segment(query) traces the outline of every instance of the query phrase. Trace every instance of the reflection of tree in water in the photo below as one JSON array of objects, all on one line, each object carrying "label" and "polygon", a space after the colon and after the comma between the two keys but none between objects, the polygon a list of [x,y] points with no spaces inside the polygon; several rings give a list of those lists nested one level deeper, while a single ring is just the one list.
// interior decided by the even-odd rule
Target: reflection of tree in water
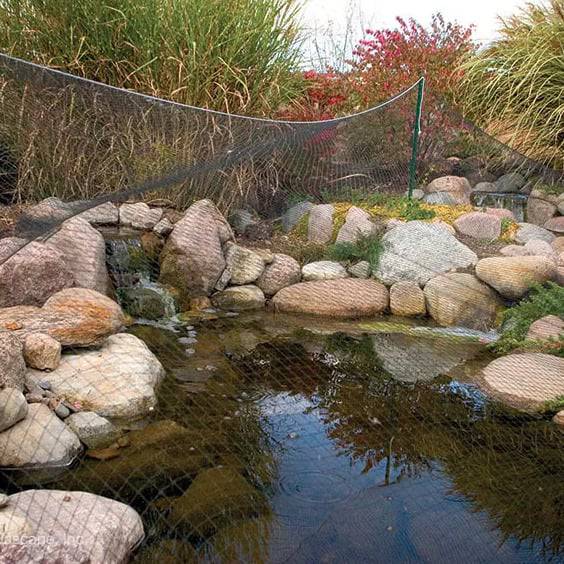
[{"label": "reflection of tree in water", "polygon": [[277,391],[304,395],[319,408],[327,433],[339,452],[364,465],[363,471],[368,472],[377,467],[383,468],[385,484],[421,473],[430,468],[433,461],[438,461],[453,483],[453,489],[472,501],[474,510],[485,510],[499,527],[503,537],[513,537],[524,542],[537,543],[547,555],[558,555],[562,549],[564,521],[564,493],[560,485],[564,474],[564,434],[550,422],[517,413],[468,394],[449,384],[449,378],[438,378],[430,382],[406,384],[390,378],[382,368],[369,337],[353,338],[338,334],[323,338],[323,349],[313,346],[320,338],[302,334],[300,344],[284,342],[262,345],[238,366],[249,382]]}]

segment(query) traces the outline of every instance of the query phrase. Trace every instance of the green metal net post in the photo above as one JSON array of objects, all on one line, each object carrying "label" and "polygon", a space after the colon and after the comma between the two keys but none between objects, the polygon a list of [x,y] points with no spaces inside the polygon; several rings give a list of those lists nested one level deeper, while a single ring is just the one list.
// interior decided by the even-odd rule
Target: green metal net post
[{"label": "green metal net post", "polygon": [[415,120],[412,142],[412,151],[409,169],[409,174],[408,197],[411,200],[417,181],[417,165],[418,149],[420,130],[420,124],[425,80],[424,76],[419,80]]}]

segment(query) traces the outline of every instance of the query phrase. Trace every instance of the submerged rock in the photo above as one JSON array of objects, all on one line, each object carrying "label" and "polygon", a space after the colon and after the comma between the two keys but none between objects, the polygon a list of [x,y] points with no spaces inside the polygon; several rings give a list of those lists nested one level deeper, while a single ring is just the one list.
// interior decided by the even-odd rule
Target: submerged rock
[{"label": "submerged rock", "polygon": [[130,315],[136,318],[143,318],[151,320],[157,320],[165,317],[167,309],[162,296],[157,290],[151,288],[139,287],[132,287],[128,288],[120,288],[117,292],[121,303],[125,311]]},{"label": "submerged rock", "polygon": [[302,313],[332,317],[359,317],[375,315],[384,311],[388,305],[388,292],[385,286],[373,280],[366,280],[350,278],[333,280],[324,280],[309,282],[303,282],[283,289],[274,296],[272,302],[275,312]]},{"label": "submerged rock", "polygon": [[[164,376],[164,370],[161,364],[142,341],[133,335],[123,333],[110,336],[99,350],[87,350],[72,354],[63,355],[59,367],[48,375],[52,392],[72,403],[79,402],[88,409],[104,417],[129,420],[141,418],[150,413],[157,403],[155,389]],[[27,380],[36,386],[45,375],[35,370],[28,370]]]},{"label": "submerged rock", "polygon": [[508,403],[517,407],[530,408],[539,408],[548,402],[564,395],[564,359],[544,353],[525,353],[521,354],[512,354],[497,359],[488,364],[483,370],[483,378],[487,387],[502,397]]},{"label": "submerged rock", "polygon": [[74,433],[46,406],[42,404],[30,404],[25,418],[0,434],[0,467],[20,467],[35,466],[39,467],[58,466],[64,466],[70,464],[81,451],[80,441]]},{"label": "submerged rock", "polygon": [[42,306],[48,298],[59,291],[74,285],[74,277],[65,262],[63,253],[59,250],[39,242],[26,243],[23,239],[13,238],[0,239],[0,308],[22,305]]},{"label": "submerged rock", "polygon": [[106,447],[116,440],[120,434],[119,430],[107,419],[94,412],[85,411],[72,414],[66,419],[66,423],[69,427],[89,449],[97,449]]},{"label": "submerged rock", "polygon": [[412,280],[423,286],[431,278],[456,268],[466,268],[475,264],[478,259],[476,254],[470,249],[458,241],[452,234],[440,227],[420,221],[412,221],[402,225],[398,226],[385,234],[382,240],[383,250],[378,265],[372,275],[387,285],[392,284],[401,280]]},{"label": "submerged rock", "polygon": [[265,497],[249,483],[235,470],[229,467],[218,467],[205,470],[197,475],[191,485],[182,496],[171,502],[169,520],[172,526],[180,529],[190,536],[204,537],[234,520],[259,514],[266,509],[267,503]]},{"label": "submerged rock", "polygon": [[[12,530],[14,521],[19,523],[20,534],[7,535],[9,540],[2,543],[1,556],[4,562],[110,563],[126,562],[131,552],[144,537],[143,525],[140,516],[131,507],[113,500],[85,492],[50,490],[28,490],[11,496],[9,506],[0,512],[0,528],[3,532]],[[32,539],[48,539],[48,542],[24,542],[20,540],[22,533]]]}]

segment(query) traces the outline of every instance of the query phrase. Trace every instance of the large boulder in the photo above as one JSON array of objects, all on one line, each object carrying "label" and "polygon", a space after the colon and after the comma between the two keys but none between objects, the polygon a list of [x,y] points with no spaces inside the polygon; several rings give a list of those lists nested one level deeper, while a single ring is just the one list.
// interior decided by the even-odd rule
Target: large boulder
[{"label": "large boulder", "polygon": [[312,207],[309,213],[308,228],[308,241],[313,243],[324,244],[330,242],[333,236],[333,223],[334,207],[330,204],[320,204]]},{"label": "large boulder", "polygon": [[38,403],[29,404],[27,416],[4,432],[0,433],[0,467],[55,466],[64,466],[70,464],[82,450],[78,437],[46,406]]},{"label": "large boulder", "polygon": [[327,280],[331,280],[348,277],[348,274],[346,270],[340,263],[331,261],[317,261],[304,265],[302,268],[302,276],[304,281]]},{"label": "large boulder", "polygon": [[416,282],[407,280],[405,281],[399,281],[393,284],[390,289],[390,308],[393,315],[405,317],[412,317],[425,315],[426,311],[425,297],[423,291]]},{"label": "large boulder", "polygon": [[388,305],[388,292],[385,286],[374,280],[347,278],[346,279],[326,280],[299,283],[280,290],[271,301],[275,311],[293,313],[302,313],[340,318],[347,317],[359,317],[376,315],[384,311]]},{"label": "large boulder", "polygon": [[265,268],[265,264],[263,258],[258,254],[251,250],[231,242],[226,243],[225,259],[230,273],[230,283],[236,285],[241,285],[250,284],[256,281],[258,277],[262,274]]},{"label": "large boulder", "polygon": [[339,231],[336,238],[336,242],[346,242],[355,243],[361,236],[369,236],[377,231],[374,223],[372,223],[370,216],[367,212],[353,205],[348,211],[346,215],[345,222]]},{"label": "large boulder", "polygon": [[0,388],[8,387],[11,388],[23,389],[26,368],[23,353],[23,348],[21,340],[16,336],[0,328]]},{"label": "large boulder", "polygon": [[501,218],[491,214],[479,212],[470,212],[461,216],[455,220],[453,225],[458,232],[464,235],[478,239],[492,240],[500,237],[501,233]]},{"label": "large boulder", "polygon": [[382,240],[383,251],[373,275],[385,284],[390,285],[401,280],[412,280],[423,286],[431,278],[456,268],[467,268],[475,264],[478,259],[476,254],[470,249],[461,243],[451,234],[446,230],[438,226],[419,221],[412,221],[399,226],[386,233]]},{"label": "large boulder", "polygon": [[554,279],[556,275],[556,264],[548,258],[540,256],[525,256],[523,257],[492,257],[481,259],[476,266],[476,276],[498,291],[504,298],[517,299],[523,297],[532,285]]},{"label": "large boulder", "polygon": [[[84,564],[119,563],[128,561],[130,554],[143,538],[144,533],[142,520],[135,510],[125,504],[91,493],[72,491],[46,490],[28,490],[10,496],[8,506],[0,512],[0,531],[12,531],[0,549],[2,561],[8,563],[58,563],[62,564],[79,563]],[[21,538],[46,539],[46,542],[21,542]],[[14,531],[14,523],[19,523],[19,531]]]},{"label": "large boulder", "polygon": [[212,299],[212,303],[217,307],[225,310],[242,311],[260,309],[264,308],[265,298],[263,291],[258,287],[254,285],[243,285],[230,287],[213,295]]},{"label": "large boulder", "polygon": [[72,273],[76,286],[95,290],[104,294],[108,292],[109,286],[109,277],[106,265],[106,253],[104,237],[84,219],[77,217],[64,222],[56,233],[47,240],[47,244],[61,251],[68,271]]},{"label": "large boulder", "polygon": [[309,213],[314,206],[311,202],[305,201],[296,204],[289,208],[281,218],[283,230],[287,233],[291,231],[300,221],[305,215]]},{"label": "large boulder", "polygon": [[26,417],[28,410],[28,405],[24,396],[20,390],[13,388],[5,388],[0,390],[0,432],[5,431]]},{"label": "large boulder", "polygon": [[544,403],[564,396],[564,359],[544,353],[524,353],[522,354],[512,354],[497,359],[489,363],[483,370],[482,374],[486,387],[499,395],[509,403],[518,407],[529,408],[541,408]]},{"label": "large boulder", "polygon": [[527,201],[527,209],[526,216],[529,223],[542,226],[556,214],[557,208],[554,204],[543,199],[533,197],[529,197]]},{"label": "large boulder", "polygon": [[120,224],[124,226],[129,226],[135,229],[152,230],[161,219],[163,215],[163,210],[160,208],[150,208],[146,203],[136,203],[130,204],[126,203],[121,205],[119,212],[119,216]]},{"label": "large boulder", "polygon": [[272,296],[283,288],[299,282],[301,278],[301,269],[299,264],[294,258],[284,254],[274,254],[272,262],[266,266],[264,271],[255,283],[263,292],[267,296]]},{"label": "large boulder", "polygon": [[50,296],[63,289],[74,286],[74,279],[72,273],[68,268],[62,252],[43,243],[37,242],[26,243],[24,239],[12,238],[0,239],[0,308],[22,305],[42,305]]},{"label": "large boulder", "polygon": [[518,223],[519,227],[515,235],[515,240],[517,243],[524,244],[533,239],[543,240],[551,244],[555,240],[555,235],[548,230],[542,227],[529,223]]},{"label": "large boulder", "polygon": [[125,321],[124,315],[119,305],[109,298],[95,291],[81,288],[70,288],[59,292],[47,300],[41,309],[30,306],[22,306],[0,309],[0,330],[7,330],[23,339],[30,333],[44,333],[55,339],[63,346],[92,346],[100,343],[108,336],[121,330]]},{"label": "large boulder", "polygon": [[472,191],[472,187],[467,179],[463,177],[453,176],[446,176],[433,180],[426,188],[426,194],[441,193],[447,193],[451,197],[454,204],[470,204],[470,195]]},{"label": "large boulder", "polygon": [[459,273],[448,273],[431,279],[425,286],[424,291],[428,314],[439,324],[445,326],[461,326],[481,330],[486,330],[496,325],[497,315],[502,305],[494,291],[471,274]]},{"label": "large boulder", "polygon": [[139,419],[149,414],[157,403],[155,389],[165,375],[164,369],[158,360],[143,342],[133,335],[121,333],[109,337],[99,350],[88,350],[63,355],[59,367],[47,376],[42,372],[30,369],[27,373],[26,381],[34,385],[45,379],[49,381],[51,391],[73,403],[79,403],[89,410],[108,418],[130,420]]},{"label": "large boulder", "polygon": [[40,370],[53,370],[57,368],[60,362],[61,356],[61,344],[51,336],[41,333],[31,333],[25,336],[24,341],[23,352],[25,361],[28,367]]},{"label": "large boulder", "polygon": [[200,200],[192,205],[186,212],[183,218],[177,222],[168,238],[162,254],[160,278],[162,282],[179,289],[182,293],[185,300],[193,297],[208,296],[212,293],[226,266],[222,245],[233,239],[231,227],[213,203],[208,200]]}]

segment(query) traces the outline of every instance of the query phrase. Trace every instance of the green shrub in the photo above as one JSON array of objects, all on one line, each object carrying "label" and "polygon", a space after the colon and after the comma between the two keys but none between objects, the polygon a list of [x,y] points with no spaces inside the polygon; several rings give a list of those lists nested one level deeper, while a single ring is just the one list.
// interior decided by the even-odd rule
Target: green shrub
[{"label": "green shrub", "polygon": [[559,168],[564,167],[564,136],[562,132],[562,122],[564,118],[564,80],[563,63],[564,35],[564,3],[560,0],[552,0],[547,3],[529,3],[517,14],[503,22],[499,38],[465,62],[462,67],[463,77],[460,96],[465,112],[501,141],[529,156]]},{"label": "green shrub", "polygon": [[527,341],[526,337],[530,326],[533,322],[547,315],[553,315],[564,318],[564,287],[550,281],[544,286],[538,284],[533,286],[528,297],[516,306],[507,310],[504,314],[502,326],[502,337],[491,347],[496,353],[505,354],[516,348],[524,348],[528,350],[535,350],[544,349],[559,356],[564,356],[564,340],[560,339],[541,344],[533,341]]},{"label": "green shrub", "polygon": [[326,253],[328,259],[340,262],[352,262],[368,261],[373,269],[377,267],[382,250],[382,243],[379,235],[360,235],[356,243],[346,242],[339,242],[329,246]]},{"label": "green shrub", "polygon": [[296,78],[300,55],[297,26],[299,7],[295,0],[47,0],[4,0],[0,5],[0,49],[15,56],[61,69],[80,76],[117,86],[190,104],[233,112],[256,114],[268,112],[301,91],[301,81]]}]

